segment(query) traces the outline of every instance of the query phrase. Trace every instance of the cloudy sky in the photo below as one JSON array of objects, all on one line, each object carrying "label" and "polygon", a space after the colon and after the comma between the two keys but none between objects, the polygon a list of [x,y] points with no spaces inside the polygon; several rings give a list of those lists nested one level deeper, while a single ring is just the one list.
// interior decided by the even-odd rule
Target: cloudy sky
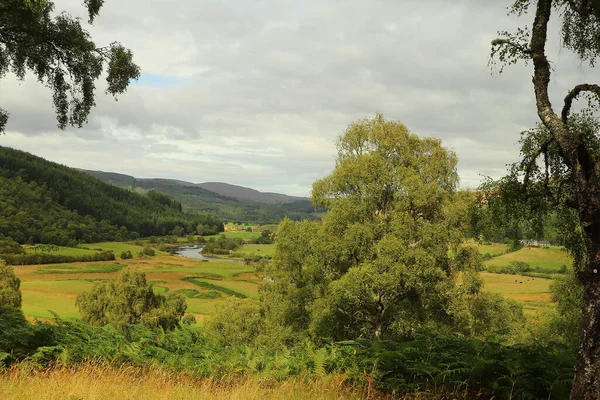
[{"label": "cloudy sky", "polygon": [[[133,50],[143,76],[117,101],[100,93],[88,124],[81,129],[57,130],[50,92],[31,77],[20,83],[10,75],[0,81],[0,105],[11,113],[6,134],[0,137],[0,145],[21,149],[68,166],[125,173],[140,177],[165,177],[197,182],[218,181],[295,195],[308,195],[312,182],[333,170],[336,153],[334,142],[350,122],[381,112],[389,119],[399,120],[417,135],[438,137],[458,154],[462,187],[477,187],[482,175],[501,176],[507,163],[517,160],[519,133],[537,123],[531,80],[532,66],[515,65],[500,75],[488,66],[490,43],[498,30],[511,30],[520,23],[529,23],[533,16],[507,16],[508,0],[177,0],[107,0],[99,18],[89,29],[98,46],[117,40]],[[557,104],[571,86],[598,76],[564,51],[552,53],[555,71],[550,88]],[[55,0],[56,8],[86,19],[81,0]],[[558,49],[558,31],[554,28],[551,49]]]}]

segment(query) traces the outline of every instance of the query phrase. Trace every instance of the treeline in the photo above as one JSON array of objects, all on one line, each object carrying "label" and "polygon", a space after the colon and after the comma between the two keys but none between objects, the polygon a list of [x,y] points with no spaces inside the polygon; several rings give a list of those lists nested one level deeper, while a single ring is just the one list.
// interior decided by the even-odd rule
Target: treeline
[{"label": "treeline", "polygon": [[28,242],[67,245],[79,242],[89,242],[103,240],[122,240],[135,239],[140,236],[162,235],[174,233],[181,235],[197,232],[198,226],[205,227],[208,232],[220,232],[224,230],[222,221],[207,215],[183,213],[181,204],[162,193],[151,191],[144,196],[106,183],[85,173],[57,164],[21,151],[0,146],[0,217],[0,234],[11,237],[20,243]]},{"label": "treeline", "polygon": [[9,265],[22,265],[45,264],[61,263],[82,262],[105,261],[115,260],[115,256],[113,252],[107,251],[104,251],[95,253],[75,256],[56,254],[46,253],[42,252],[38,253],[8,254],[3,254],[2,257]]}]

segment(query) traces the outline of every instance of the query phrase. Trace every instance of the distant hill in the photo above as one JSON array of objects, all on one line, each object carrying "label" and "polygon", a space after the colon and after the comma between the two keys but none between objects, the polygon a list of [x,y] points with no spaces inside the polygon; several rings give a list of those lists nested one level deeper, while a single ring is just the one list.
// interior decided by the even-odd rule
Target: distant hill
[{"label": "distant hill", "polygon": [[261,192],[254,189],[244,187],[220,182],[207,182],[197,184],[199,187],[224,196],[241,200],[245,200],[262,203],[287,203],[302,200],[307,200],[306,198],[289,196],[284,194],[265,192]]},{"label": "distant hill", "polygon": [[216,183],[212,182],[197,184],[179,180],[158,178],[148,179],[110,172],[81,170],[112,184],[138,191],[153,190],[168,194],[174,199],[181,203],[184,211],[208,213],[218,219],[235,222],[254,223],[276,223],[287,217],[297,220],[316,219],[319,215],[307,198],[289,196],[284,194],[260,192],[249,188],[223,183]]},{"label": "distant hill", "polygon": [[[149,191],[144,195],[112,185],[78,170],[52,162],[25,152],[0,146],[0,213],[0,236],[11,237],[19,242],[30,241],[37,243],[68,244],[79,241],[114,240],[142,236],[171,234],[175,228],[184,233],[194,233],[199,224],[206,226],[208,231],[223,231],[223,223],[213,216],[183,213],[181,203],[157,191]],[[105,176],[123,183],[132,181],[125,175],[111,174]]]}]

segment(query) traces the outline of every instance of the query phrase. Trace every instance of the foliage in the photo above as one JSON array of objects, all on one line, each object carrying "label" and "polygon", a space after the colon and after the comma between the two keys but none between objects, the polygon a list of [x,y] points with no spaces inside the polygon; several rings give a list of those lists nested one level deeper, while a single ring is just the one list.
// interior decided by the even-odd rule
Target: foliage
[{"label": "foliage", "polygon": [[[139,77],[140,69],[133,61],[133,53],[116,41],[105,47],[99,47],[91,40],[90,35],[81,25],[80,20],[72,17],[66,13],[54,14],[54,2],[48,0],[31,2],[22,0],[5,0],[0,3],[0,78],[12,71],[20,81],[24,79],[28,70],[34,73],[39,81],[49,87],[53,95],[53,102],[59,126],[62,130],[69,124],[81,127],[86,121],[91,110],[95,105],[95,81],[99,79],[106,67],[107,94],[117,95],[125,92],[130,81]],[[103,2],[98,0],[86,0],[90,24],[98,13]],[[8,113],[0,108],[0,133],[3,132],[8,118]]]},{"label": "foliage", "polygon": [[[265,316],[298,332],[310,332],[312,338],[318,341],[328,338],[335,340],[352,339],[357,337],[400,339],[411,336],[424,326],[467,331],[470,324],[469,303],[482,284],[476,276],[482,261],[476,250],[463,248],[454,262],[448,256],[450,248],[457,248],[468,229],[468,209],[474,199],[473,193],[457,191],[456,157],[435,139],[418,137],[398,122],[386,121],[381,115],[351,124],[338,142],[338,158],[333,173],[313,184],[313,202],[329,209],[321,223],[284,220],[277,231],[277,250],[271,267],[266,273],[276,281],[262,289]],[[456,285],[457,269],[463,270],[463,285]]]},{"label": "foliage", "polygon": [[93,325],[103,326],[109,324],[118,328],[123,329],[131,324],[143,323],[149,326],[159,326],[165,329],[171,329],[178,325],[187,307],[183,296],[175,293],[169,293],[166,297],[153,292],[152,285],[147,283],[145,273],[134,269],[127,269],[122,272],[116,281],[100,282],[95,283],[91,291],[82,293],[76,298],[76,304],[79,308],[83,320]]},{"label": "foliage", "polygon": [[16,308],[21,308],[22,298],[20,290],[20,279],[15,276],[14,269],[6,264],[4,260],[0,259],[0,307],[4,307],[6,306]]},{"label": "foliage", "polygon": [[244,299],[230,298],[226,304],[218,308],[216,314],[207,322],[206,327],[211,336],[217,338],[222,345],[227,346],[232,346],[242,344],[252,344],[263,331],[264,317],[261,312],[260,304],[256,300],[248,299]]},{"label": "foliage", "polygon": [[[296,376],[318,376],[323,378],[330,374],[344,374],[351,384],[368,390],[374,387],[385,392],[408,395],[428,393],[447,398],[536,398],[562,399],[566,397],[573,373],[574,352],[555,344],[505,346],[492,341],[429,333],[419,333],[413,340],[402,342],[360,340],[343,342],[317,347],[309,342],[302,342],[292,347],[271,346],[257,347],[237,343],[237,338],[225,347],[200,328],[184,324],[170,331],[149,328],[142,325],[131,326],[127,334],[110,326],[96,327],[76,321],[70,322],[57,320],[55,325],[29,325],[17,309],[0,310],[0,352],[12,353],[3,362],[10,363],[22,358],[37,366],[57,365],[73,366],[85,360],[105,361],[114,365],[153,366],[172,371],[181,371],[196,376],[211,376],[217,379],[237,379],[242,372],[269,379],[281,380]],[[245,300],[239,300],[244,304],[239,314],[244,315],[250,325],[257,322],[252,311],[252,306]],[[234,336],[245,332],[236,332],[236,327],[230,323],[227,331]]]},{"label": "foliage", "polygon": [[96,261],[108,261],[115,260],[114,253],[109,251],[102,251],[94,253],[77,255],[68,255],[47,253],[41,252],[37,253],[15,254],[7,254],[2,256],[8,264],[17,265],[49,264],[58,263],[87,262]]},{"label": "foliage", "polygon": [[43,159],[21,151],[0,147],[0,230],[0,234],[22,243],[29,241],[74,246],[81,242],[136,239],[140,235],[165,235],[178,226],[188,233],[195,232],[198,224],[210,225],[216,231],[223,231],[223,224],[211,216],[182,213],[174,201],[168,202],[161,196],[145,196],[113,186],[82,172]]},{"label": "foliage", "polygon": [[206,254],[229,255],[233,251],[239,248],[243,243],[243,239],[239,238],[230,238],[225,235],[221,235],[216,241],[213,237],[206,243],[201,252],[202,254]]},{"label": "foliage", "polygon": [[203,289],[215,290],[235,297],[242,298],[248,297],[244,294],[229,288],[219,285],[213,284],[199,279],[206,277],[200,276],[192,276],[181,279],[191,283]]},{"label": "foliage", "polygon": [[120,258],[123,259],[132,259],[133,257],[133,256],[130,250],[125,251],[121,252]]}]

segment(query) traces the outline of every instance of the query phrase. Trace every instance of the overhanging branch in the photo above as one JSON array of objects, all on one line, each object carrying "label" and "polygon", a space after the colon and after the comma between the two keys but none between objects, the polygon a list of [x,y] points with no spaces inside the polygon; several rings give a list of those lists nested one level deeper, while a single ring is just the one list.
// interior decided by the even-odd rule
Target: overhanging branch
[{"label": "overhanging branch", "polygon": [[506,39],[496,39],[492,41],[492,46],[494,47],[498,46],[499,47],[505,45],[514,48],[514,49],[519,51],[524,55],[530,56],[532,54],[531,49],[525,46]]},{"label": "overhanging branch", "polygon": [[538,157],[542,154],[547,154],[548,148],[550,144],[554,141],[554,137],[550,137],[544,142],[536,152],[528,161],[524,160],[521,164],[521,168],[525,167],[525,174],[523,184],[523,189],[526,190],[529,182],[529,178],[533,167]]},{"label": "overhanging branch", "polygon": [[561,115],[561,118],[564,123],[566,123],[572,106],[573,101],[576,99],[581,92],[588,92],[595,93],[600,99],[600,86],[596,84],[581,84],[574,87],[567,95],[564,100],[564,104]]}]

